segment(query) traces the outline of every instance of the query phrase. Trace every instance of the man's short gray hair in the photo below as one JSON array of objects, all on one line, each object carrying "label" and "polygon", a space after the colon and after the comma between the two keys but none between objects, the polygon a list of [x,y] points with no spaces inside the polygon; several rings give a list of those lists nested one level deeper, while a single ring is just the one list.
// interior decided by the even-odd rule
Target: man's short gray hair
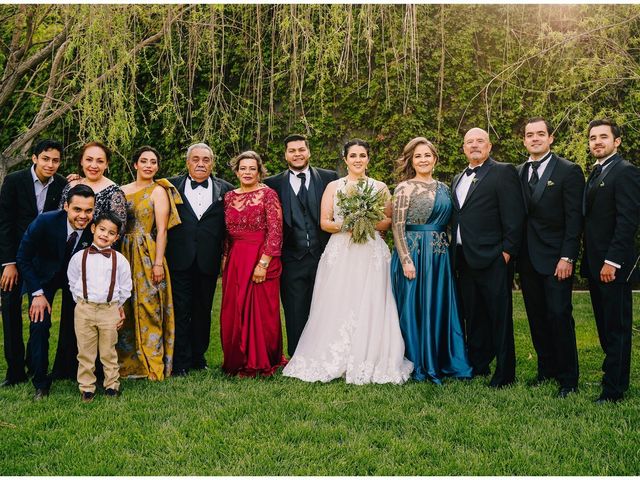
[{"label": "man's short gray hair", "polygon": [[187,160],[189,160],[191,154],[194,149],[199,148],[207,149],[208,150],[212,160],[213,162],[213,152],[212,150],[207,144],[203,143],[197,143],[190,146],[189,145],[186,156]]}]

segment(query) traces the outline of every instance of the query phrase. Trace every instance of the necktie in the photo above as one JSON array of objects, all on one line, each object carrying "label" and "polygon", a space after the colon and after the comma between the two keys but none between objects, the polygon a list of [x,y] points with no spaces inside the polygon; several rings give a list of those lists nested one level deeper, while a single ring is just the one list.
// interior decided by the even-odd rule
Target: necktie
[{"label": "necktie", "polygon": [[104,256],[106,258],[110,258],[111,254],[113,250],[110,248],[106,248],[102,250],[101,250],[97,248],[93,245],[92,244],[89,248],[89,254],[100,254]]},{"label": "necktie", "polygon": [[201,182],[197,182],[196,180],[191,179],[191,187],[192,189],[196,189],[198,187],[202,187],[206,189],[208,188],[208,179],[205,180]]},{"label": "necktie", "polygon": [[530,191],[531,191],[532,194],[539,181],[539,178],[537,170],[540,167],[541,161],[532,161],[528,163],[531,170],[531,175],[528,181]]},{"label": "necktie", "polygon": [[68,261],[71,257],[75,246],[78,235],[77,231],[73,231],[68,237],[65,247],[65,261],[68,262]]},{"label": "necktie", "polygon": [[306,210],[307,204],[307,195],[308,191],[306,185],[306,174],[304,173],[300,173],[296,175],[301,181],[301,185],[297,195],[304,209],[305,208]]},{"label": "necktie", "polygon": [[590,175],[588,184],[588,188],[591,188],[594,184],[596,180],[601,174],[605,166],[609,164],[613,157],[611,157],[604,162],[602,164],[598,163],[592,167],[592,171]]},{"label": "necktie", "polygon": [[477,173],[480,168],[480,166],[473,168],[467,167],[464,172],[467,176],[469,176],[475,173]]}]

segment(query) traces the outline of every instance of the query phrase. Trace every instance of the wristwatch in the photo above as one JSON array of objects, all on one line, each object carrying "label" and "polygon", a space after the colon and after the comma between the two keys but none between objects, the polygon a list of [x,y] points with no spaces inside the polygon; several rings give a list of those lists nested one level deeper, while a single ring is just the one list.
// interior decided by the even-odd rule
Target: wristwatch
[{"label": "wristwatch", "polygon": [[264,260],[259,260],[259,265],[266,269],[269,265],[269,262],[268,262]]},{"label": "wristwatch", "polygon": [[568,263],[571,264],[575,263],[574,262],[574,259],[572,259],[568,257],[561,257],[561,260],[563,260]]}]

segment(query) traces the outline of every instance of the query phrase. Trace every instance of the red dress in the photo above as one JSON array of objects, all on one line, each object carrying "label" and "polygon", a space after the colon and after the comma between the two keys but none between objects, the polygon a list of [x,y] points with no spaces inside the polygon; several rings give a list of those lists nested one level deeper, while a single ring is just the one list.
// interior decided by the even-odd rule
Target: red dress
[{"label": "red dress", "polygon": [[[280,259],[282,240],[282,209],[276,192],[267,186],[254,191],[245,193],[227,192],[224,198],[224,208],[227,233],[225,248],[227,260],[222,279],[221,332],[221,341],[224,359],[222,369],[230,375],[251,376],[269,376],[287,362],[283,355],[279,297],[280,277],[282,268]],[[265,281],[257,284],[252,281],[253,273],[262,253],[273,257],[269,264]]]}]

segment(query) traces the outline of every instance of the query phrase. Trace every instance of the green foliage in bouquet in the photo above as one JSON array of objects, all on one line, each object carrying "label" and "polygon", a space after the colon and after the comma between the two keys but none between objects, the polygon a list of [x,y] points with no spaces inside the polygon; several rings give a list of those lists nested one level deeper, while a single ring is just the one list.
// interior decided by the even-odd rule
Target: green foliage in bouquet
[{"label": "green foliage in bouquet", "polygon": [[351,231],[352,235],[352,242],[360,244],[366,243],[370,239],[374,239],[376,234],[375,225],[385,218],[384,210],[385,204],[388,198],[388,193],[384,189],[376,190],[373,184],[372,184],[361,178],[356,184],[348,185],[345,190],[337,192],[338,200],[337,205],[340,210],[344,220],[342,227],[342,231]]}]

